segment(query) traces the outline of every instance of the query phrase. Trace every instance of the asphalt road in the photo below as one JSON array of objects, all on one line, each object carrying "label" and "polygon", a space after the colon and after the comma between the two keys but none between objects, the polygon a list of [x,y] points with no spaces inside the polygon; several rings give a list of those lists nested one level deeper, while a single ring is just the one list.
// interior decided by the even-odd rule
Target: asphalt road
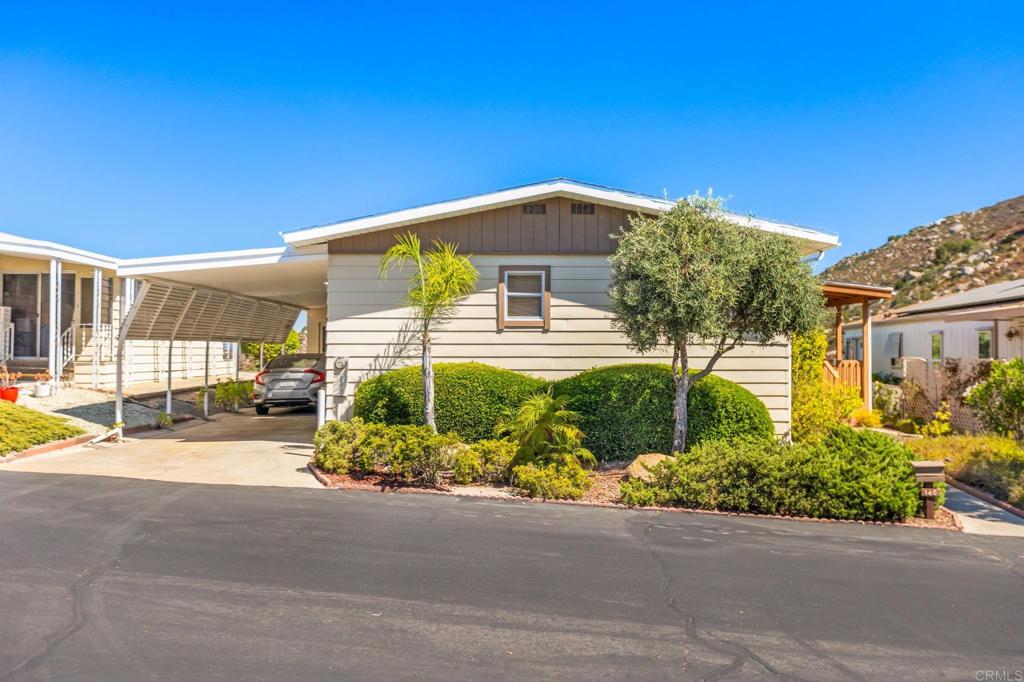
[{"label": "asphalt road", "polygon": [[979,673],[1024,670],[1024,543],[1020,539],[971,537],[944,531],[776,521],[675,513],[654,513],[427,496],[207,485],[0,471],[0,680],[678,680],[791,679],[814,680],[976,680]]}]

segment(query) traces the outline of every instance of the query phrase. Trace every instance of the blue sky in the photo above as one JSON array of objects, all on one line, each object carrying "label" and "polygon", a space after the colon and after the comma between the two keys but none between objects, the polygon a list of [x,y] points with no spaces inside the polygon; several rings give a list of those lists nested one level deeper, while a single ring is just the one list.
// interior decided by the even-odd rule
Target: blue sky
[{"label": "blue sky", "polygon": [[403,5],[399,2],[336,8],[297,4],[169,4],[165,7],[1,2],[0,7],[0,229],[126,257],[278,245],[280,231],[559,176],[674,197],[709,188],[730,197],[730,209],[839,232],[844,245],[823,262],[882,243],[887,236],[954,212],[976,208],[1024,192],[1024,7],[1010,3],[856,3],[845,8],[817,3],[588,3]]}]

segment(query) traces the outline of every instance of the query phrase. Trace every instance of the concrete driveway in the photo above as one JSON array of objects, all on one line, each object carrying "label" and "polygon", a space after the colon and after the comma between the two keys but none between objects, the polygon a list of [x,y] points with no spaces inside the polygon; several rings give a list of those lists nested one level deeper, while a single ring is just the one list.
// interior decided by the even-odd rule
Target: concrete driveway
[{"label": "concrete driveway", "polygon": [[210,422],[193,421],[177,425],[173,430],[158,432],[120,444],[81,446],[45,455],[16,460],[2,466],[2,470],[45,473],[108,476],[190,483],[304,487],[321,487],[305,467],[312,450],[312,436],[315,429],[315,412],[307,409],[278,410],[269,416],[260,417],[247,410],[240,414],[219,414]]}]

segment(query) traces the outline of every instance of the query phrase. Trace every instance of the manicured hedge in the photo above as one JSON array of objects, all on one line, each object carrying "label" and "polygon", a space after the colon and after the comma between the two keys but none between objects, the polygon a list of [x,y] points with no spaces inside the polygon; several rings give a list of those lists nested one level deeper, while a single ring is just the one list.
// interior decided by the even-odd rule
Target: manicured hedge
[{"label": "manicured hedge", "polygon": [[[579,425],[586,434],[583,444],[601,460],[625,460],[647,452],[667,453],[671,450],[674,425],[673,403],[675,390],[670,366],[654,364],[624,364],[596,368],[554,383],[555,395],[570,395],[570,407],[583,415]],[[704,442],[745,436],[770,438],[774,433],[773,423],[764,404],[748,390],[737,384],[710,374],[692,386],[689,393],[688,449]]]},{"label": "manicured hedge", "polygon": [[85,431],[68,423],[65,419],[34,410],[6,401],[0,401],[0,457],[36,446],[81,435]]},{"label": "manicured hedge", "polygon": [[[493,437],[495,425],[501,417],[517,408],[523,400],[546,387],[547,383],[543,380],[516,372],[479,363],[440,363],[435,366],[435,410],[438,432],[454,432],[467,443]],[[423,424],[423,395],[421,367],[417,365],[390,371],[361,383],[357,389],[354,404],[355,415],[368,421],[392,424]]]},{"label": "manicured hedge", "polygon": [[699,509],[859,520],[898,520],[915,514],[920,504],[919,491],[911,465],[914,455],[906,446],[883,434],[855,430],[842,426],[834,429],[821,442],[792,445],[772,440],[711,441],[698,446],[675,460],[669,460],[654,467],[655,479],[651,484],[632,479],[622,484],[622,502],[632,505],[674,506]]}]

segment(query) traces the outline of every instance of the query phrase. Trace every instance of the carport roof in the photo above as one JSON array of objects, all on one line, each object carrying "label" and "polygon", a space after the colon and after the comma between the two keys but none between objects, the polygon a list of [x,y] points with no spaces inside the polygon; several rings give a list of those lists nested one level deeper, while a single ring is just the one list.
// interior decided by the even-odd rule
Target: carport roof
[{"label": "carport roof", "polygon": [[213,288],[196,286],[158,279],[145,279],[126,320],[122,334],[128,340],[241,341],[263,343],[283,343],[301,311],[299,307],[276,301],[248,296]]}]

